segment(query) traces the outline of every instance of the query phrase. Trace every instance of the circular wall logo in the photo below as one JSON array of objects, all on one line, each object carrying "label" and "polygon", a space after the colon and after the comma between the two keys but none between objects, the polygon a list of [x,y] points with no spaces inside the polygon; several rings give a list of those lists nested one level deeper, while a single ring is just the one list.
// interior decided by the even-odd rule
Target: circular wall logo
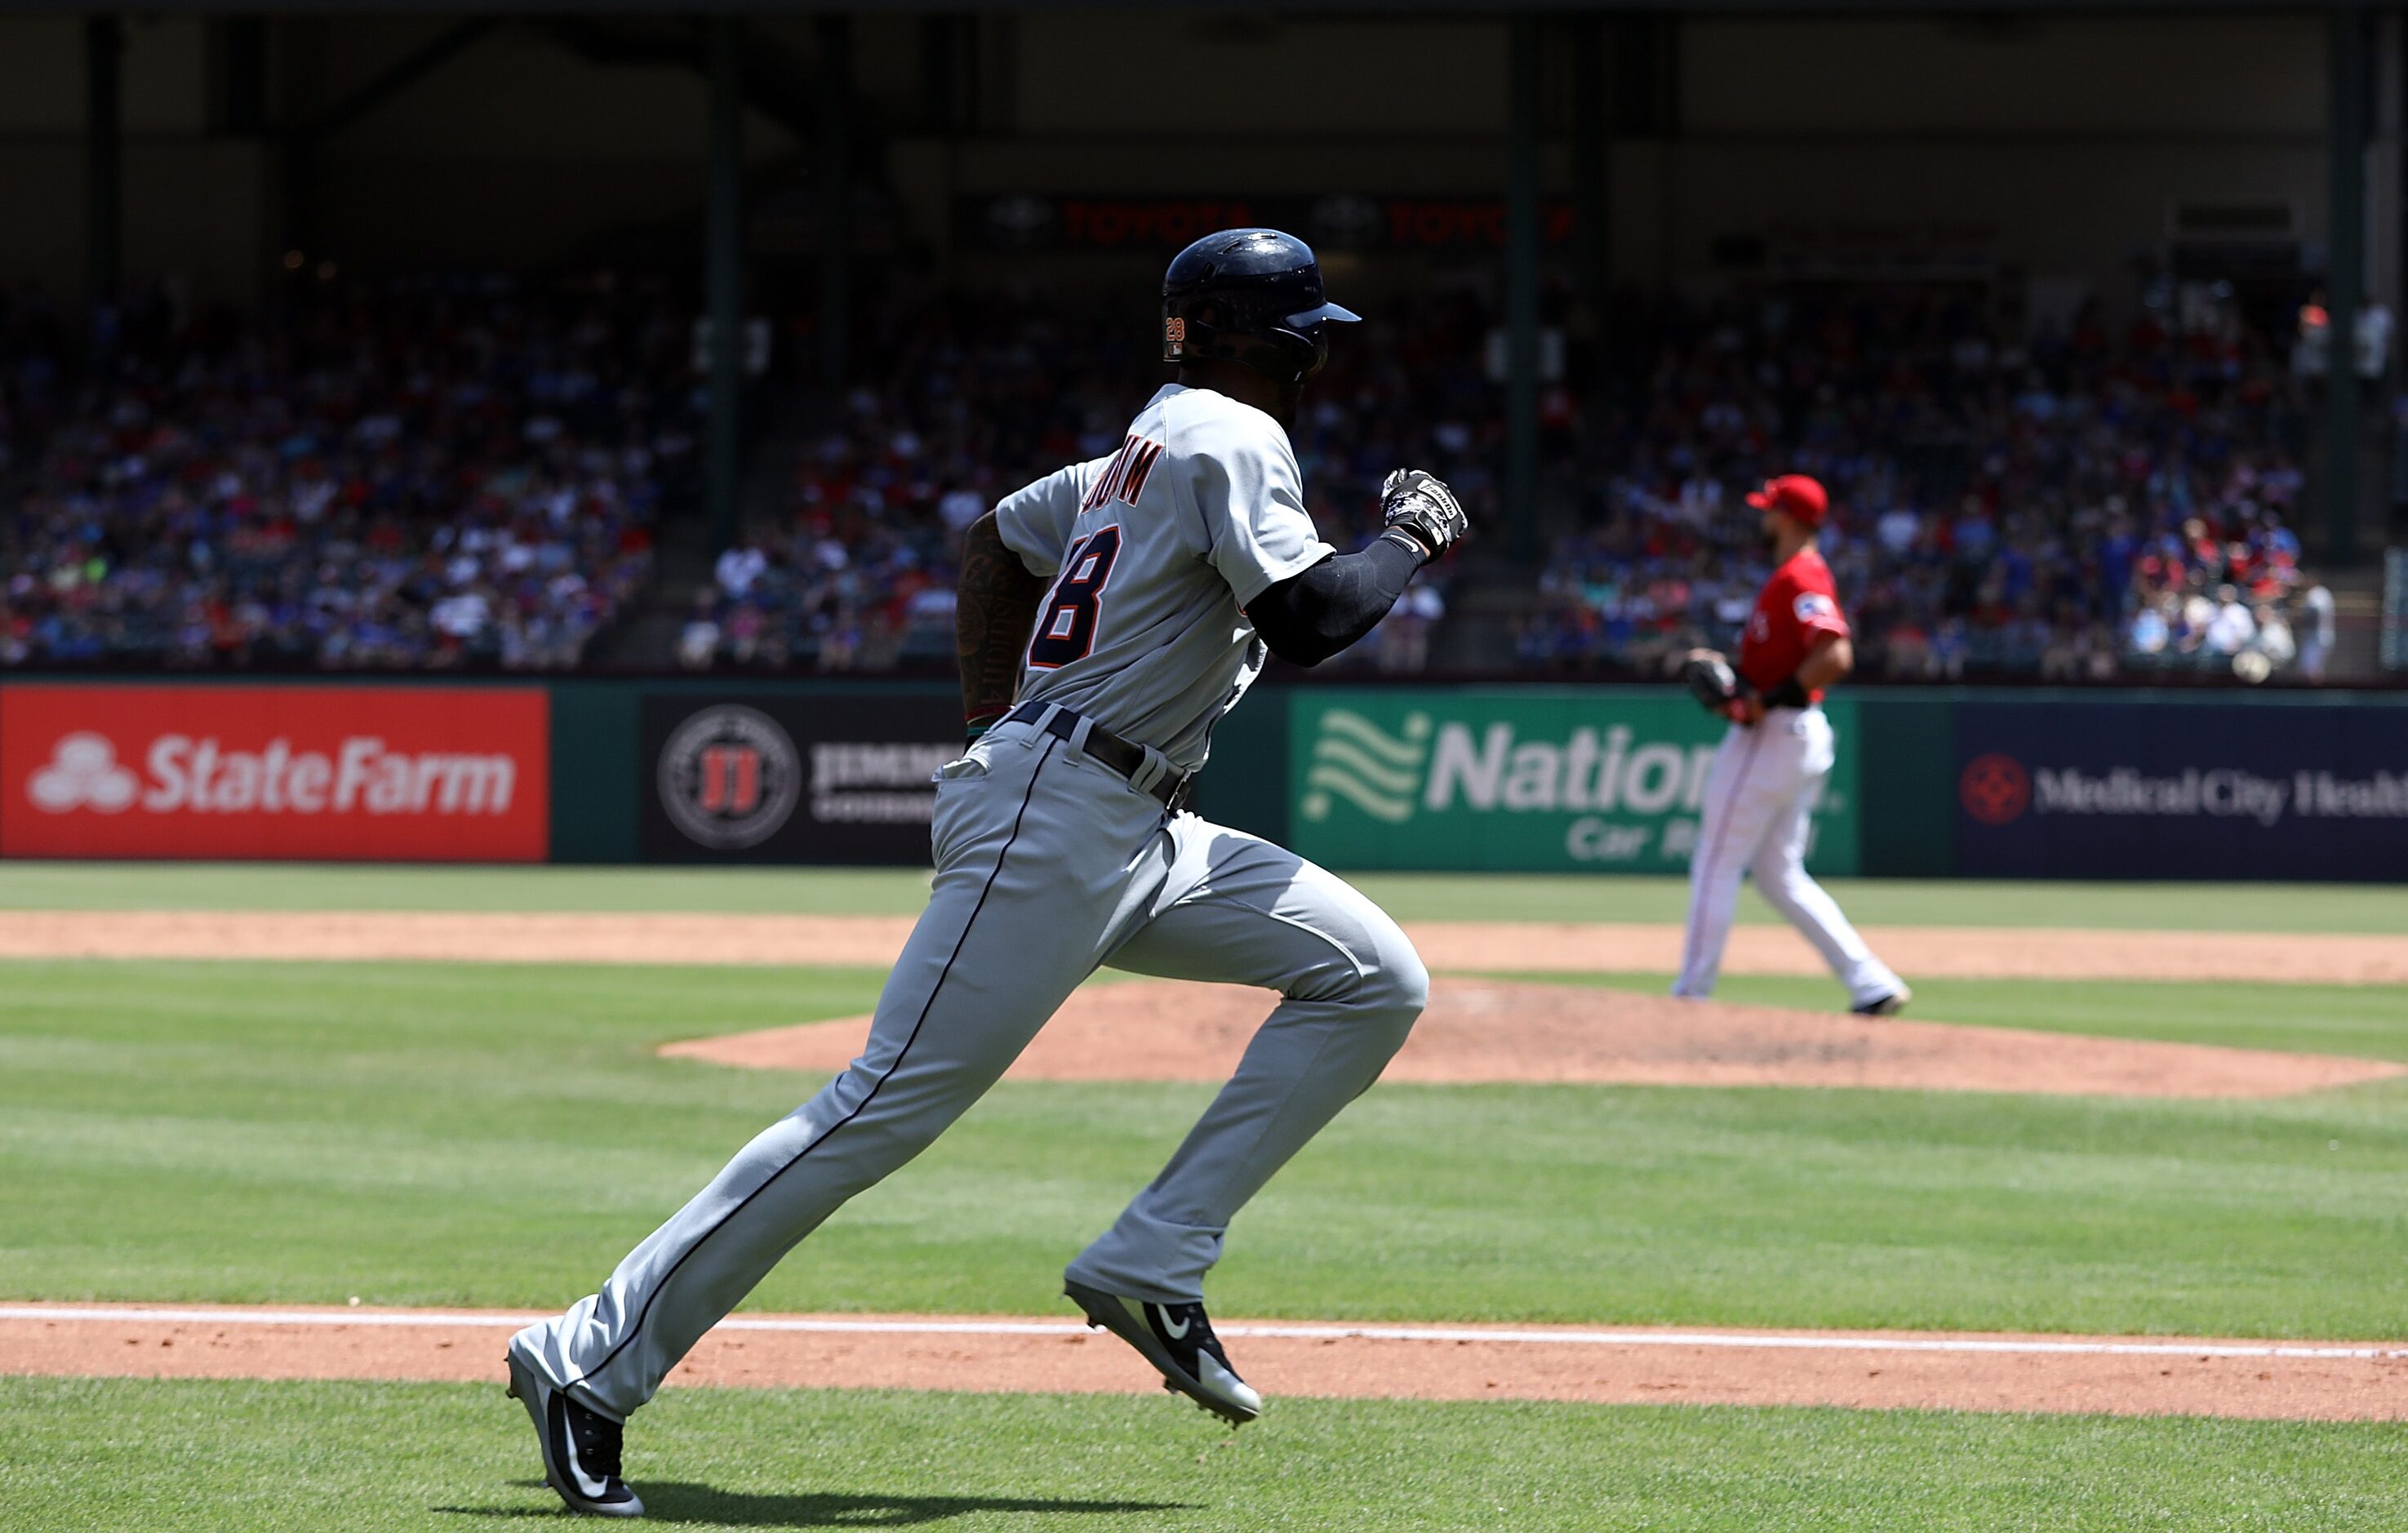
[{"label": "circular wall logo", "polygon": [[788,821],[800,798],[802,772],[799,755],[789,735],[774,721],[755,709],[726,704],[700,710],[675,728],[664,744],[655,769],[660,800],[670,820],[692,840],[716,851],[737,851],[755,846],[771,837]]},{"label": "circular wall logo", "polygon": [[2018,818],[2028,806],[2030,795],[2029,776],[2020,761],[2001,753],[1985,753],[1969,762],[1960,779],[1960,799],[1968,814],[1983,824],[2003,825]]}]

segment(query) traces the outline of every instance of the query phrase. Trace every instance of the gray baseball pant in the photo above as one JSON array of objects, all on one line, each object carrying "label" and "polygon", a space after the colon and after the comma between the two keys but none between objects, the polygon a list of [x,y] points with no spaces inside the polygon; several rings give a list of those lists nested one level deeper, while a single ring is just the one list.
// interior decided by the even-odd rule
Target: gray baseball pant
[{"label": "gray baseball pant", "polygon": [[1028,724],[1000,725],[940,777],[933,834],[938,871],[930,901],[886,982],[865,1053],[810,1100],[755,1138],[700,1193],[625,1257],[598,1292],[514,1340],[526,1360],[595,1408],[620,1419],[651,1398],[670,1368],[792,1249],[848,1199],[911,1160],[994,1083],[1075,987],[1100,965],[1148,975],[1265,986],[1283,996],[1251,1042],[1238,1069],[1157,1177],[1068,1268],[1069,1278],[1156,1303],[1197,1300],[1234,1213],[1341,1108],[1371,1084],[1401,1044],[1426,999],[1427,974],[1403,932],[1371,902],[1334,875],[1259,838],[1167,810],[1126,779]]}]

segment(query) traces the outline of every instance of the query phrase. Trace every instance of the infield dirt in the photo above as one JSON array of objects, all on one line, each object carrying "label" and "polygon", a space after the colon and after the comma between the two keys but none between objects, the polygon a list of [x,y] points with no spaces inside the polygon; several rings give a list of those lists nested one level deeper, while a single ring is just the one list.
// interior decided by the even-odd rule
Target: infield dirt
[{"label": "infield dirt", "polygon": [[[1822,1333],[1643,1328],[1348,1326],[1234,1322],[1220,1326],[1240,1368],[1271,1397],[1491,1399],[2210,1415],[2252,1419],[2408,1420],[2408,1356],[2394,1345],[1906,1332]],[[510,1327],[534,1317],[482,1311],[95,1308],[0,1306],[0,1373],[91,1376],[502,1382],[501,1354]],[[1125,1345],[1063,1319],[846,1315],[738,1318],[759,1328],[712,1331],[669,1378],[671,1386],[870,1388],[1026,1393],[1154,1393],[1160,1382]]]},{"label": "infield dirt", "polygon": [[[0,958],[357,960],[736,965],[890,965],[913,925],[909,916],[322,911],[26,910],[0,922]],[[1898,926],[1865,928],[1867,940],[1900,973],[1915,977],[2408,984],[2408,936]],[[1441,972],[1669,972],[1678,967],[1682,932],[1676,924],[1407,923],[1425,961]],[[1723,969],[1729,974],[1820,975],[1822,960],[1787,927],[1739,926],[1732,933]]]},{"label": "infield dirt", "polygon": [[[2272,1097],[2396,1077],[2408,1067],[2376,1060],[1852,1017],[1557,985],[1441,978],[1433,983],[1429,1007],[1382,1081],[1441,1085],[1504,1082],[1877,1088],[2178,1097]],[[1211,1081],[1226,1080],[1277,997],[1267,991],[1184,982],[1141,981],[1093,987],[1075,992],[1010,1069],[1014,1079]],[[870,1019],[861,1016],[669,1044],[663,1054],[748,1067],[838,1071],[863,1050]]]}]

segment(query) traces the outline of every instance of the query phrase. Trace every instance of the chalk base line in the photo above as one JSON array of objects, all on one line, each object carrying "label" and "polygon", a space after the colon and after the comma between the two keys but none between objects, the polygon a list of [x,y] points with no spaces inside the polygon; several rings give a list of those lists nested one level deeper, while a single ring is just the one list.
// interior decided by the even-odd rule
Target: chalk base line
[{"label": "chalk base line", "polygon": [[[1247,1376],[1270,1397],[1825,1406],[2134,1414],[2200,1414],[2261,1419],[2408,1420],[2408,1342],[1627,1326],[1437,1325],[1246,1320],[1216,1325]],[[538,1316],[514,1311],[187,1305],[0,1304],[0,1374],[259,1379],[500,1381],[503,1338]],[[721,1323],[669,1378],[671,1386],[879,1388],[1018,1393],[1154,1393],[1159,1382],[1130,1349],[1066,1317],[743,1313]]]}]

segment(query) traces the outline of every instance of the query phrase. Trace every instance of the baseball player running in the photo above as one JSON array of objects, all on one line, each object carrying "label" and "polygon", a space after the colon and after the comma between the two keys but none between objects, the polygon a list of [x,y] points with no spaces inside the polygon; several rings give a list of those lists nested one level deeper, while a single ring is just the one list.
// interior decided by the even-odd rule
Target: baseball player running
[{"label": "baseball player running", "polygon": [[1214,725],[1240,698],[1270,653],[1314,665],[1365,636],[1420,568],[1462,536],[1465,517],[1449,489],[1428,474],[1398,470],[1383,486],[1384,533],[1360,552],[1341,556],[1315,535],[1288,435],[1304,384],[1326,360],[1327,327],[1357,317],[1325,299],[1320,269],[1305,243],[1272,230],[1244,228],[1199,239],[1170,263],[1163,290],[1163,357],[1180,365],[1109,456],[1061,470],[1008,497],[968,530],[959,584],[958,644],[970,746],[938,774],[932,897],[883,989],[866,1052],[817,1096],[748,1144],[708,1186],[624,1259],[600,1290],[509,1343],[510,1386],[534,1421],[549,1482],[574,1511],[633,1517],[642,1505],[621,1478],[622,1426],[695,1341],[839,1206],[919,1153],[992,1085],[1079,982],[1102,965],[1141,974],[1260,985],[1282,995],[1233,1076],[1155,1180],[1066,1269],[1066,1293],[1090,1319],[1128,1342],[1178,1391],[1236,1424],[1263,1409],[1214,1336],[1201,1296],[1232,1217],[1298,1149],[1379,1076],[1425,1005],[1427,973],[1398,926],[1347,883],[1280,847],[1185,812]]},{"label": "baseball player running", "polygon": [[1850,632],[1816,539],[1828,507],[1825,488],[1811,476],[1784,475],[1769,480],[1746,501],[1759,511],[1775,564],[1744,629],[1736,669],[1716,651],[1692,651],[1684,676],[1705,707],[1731,721],[1711,767],[1693,868],[1682,967],[1673,995],[1702,999],[1713,992],[1743,876],[1752,873],[1763,896],[1811,941],[1848,989],[1856,1013],[1894,1015],[1912,996],[1907,985],[1873,955],[1828,893],[1804,869],[1810,818],[1834,761],[1833,734],[1819,704],[1827,688],[1847,675],[1854,662]]}]

